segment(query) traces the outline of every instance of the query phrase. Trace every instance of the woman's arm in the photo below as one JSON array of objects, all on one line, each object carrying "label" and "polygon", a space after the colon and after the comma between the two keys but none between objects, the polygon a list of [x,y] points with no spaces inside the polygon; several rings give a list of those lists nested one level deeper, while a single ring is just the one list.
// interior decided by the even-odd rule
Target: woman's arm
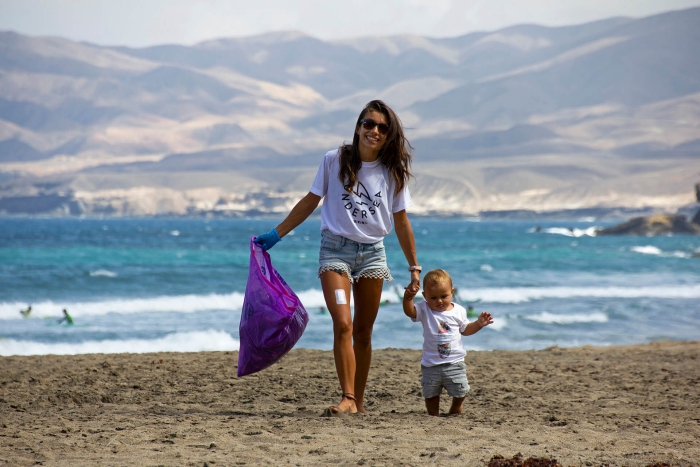
[{"label": "woman's arm", "polygon": [[287,216],[276,228],[278,235],[282,238],[299,225],[311,215],[318,205],[320,203],[321,197],[310,192],[297,203]]},{"label": "woman's arm", "polygon": [[[418,264],[417,256],[413,231],[409,220],[406,211],[403,210],[393,214],[394,224],[399,243],[407,260],[409,266],[419,265]],[[414,269],[411,273],[411,284],[414,285],[420,286],[420,271]]]}]

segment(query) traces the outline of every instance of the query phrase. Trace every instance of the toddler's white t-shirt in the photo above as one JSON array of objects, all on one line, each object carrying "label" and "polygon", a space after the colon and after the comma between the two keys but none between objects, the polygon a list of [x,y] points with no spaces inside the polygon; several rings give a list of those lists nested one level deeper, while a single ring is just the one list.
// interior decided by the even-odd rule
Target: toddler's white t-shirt
[{"label": "toddler's white t-shirt", "polygon": [[447,363],[463,361],[467,351],[462,346],[461,334],[469,323],[465,308],[455,302],[451,310],[440,312],[431,310],[425,300],[415,305],[416,313],[416,318],[411,319],[415,322],[421,322],[423,329],[423,335],[424,343],[421,364],[428,367]]},{"label": "toddler's white t-shirt", "polygon": [[342,236],[360,243],[377,243],[392,231],[392,215],[413,205],[407,185],[399,193],[395,193],[395,183],[388,170],[379,160],[369,163],[363,162],[358,174],[357,184],[352,193],[345,190],[338,178],[340,167],[340,158],[339,149],[326,153],[310,190],[311,193],[324,198],[321,214],[321,230],[328,230],[334,234]]}]

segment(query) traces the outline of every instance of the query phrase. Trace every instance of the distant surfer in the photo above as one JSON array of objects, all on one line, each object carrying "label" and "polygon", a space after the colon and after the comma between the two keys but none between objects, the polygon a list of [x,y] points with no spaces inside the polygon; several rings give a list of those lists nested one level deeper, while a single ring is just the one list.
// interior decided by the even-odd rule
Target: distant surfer
[{"label": "distant surfer", "polygon": [[23,310],[20,310],[20,314],[25,318],[28,318],[30,315],[32,310],[32,306],[30,304],[27,309]]},{"label": "distant surfer", "polygon": [[63,314],[64,314],[63,318],[59,319],[58,324],[60,324],[64,322],[65,321],[67,325],[73,325],[74,323],[72,318],[65,308],[63,310]]}]

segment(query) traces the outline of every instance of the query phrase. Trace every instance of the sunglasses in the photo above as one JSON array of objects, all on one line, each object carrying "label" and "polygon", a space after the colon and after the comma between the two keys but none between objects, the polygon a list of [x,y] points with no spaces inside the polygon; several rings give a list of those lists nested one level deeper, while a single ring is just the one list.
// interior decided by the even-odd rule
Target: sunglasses
[{"label": "sunglasses", "polygon": [[364,129],[370,131],[377,127],[380,134],[384,135],[388,134],[389,129],[389,125],[382,123],[376,123],[373,119],[369,118],[363,118],[360,122]]}]

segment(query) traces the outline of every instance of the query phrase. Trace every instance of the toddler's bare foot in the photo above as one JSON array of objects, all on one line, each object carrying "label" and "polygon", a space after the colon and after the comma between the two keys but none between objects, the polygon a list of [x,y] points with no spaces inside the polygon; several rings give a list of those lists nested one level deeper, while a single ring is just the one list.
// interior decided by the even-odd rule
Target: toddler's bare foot
[{"label": "toddler's bare foot", "polygon": [[454,400],[450,408],[449,413],[451,415],[461,414],[462,412],[462,403],[464,399],[465,398],[459,398],[461,399]]}]

